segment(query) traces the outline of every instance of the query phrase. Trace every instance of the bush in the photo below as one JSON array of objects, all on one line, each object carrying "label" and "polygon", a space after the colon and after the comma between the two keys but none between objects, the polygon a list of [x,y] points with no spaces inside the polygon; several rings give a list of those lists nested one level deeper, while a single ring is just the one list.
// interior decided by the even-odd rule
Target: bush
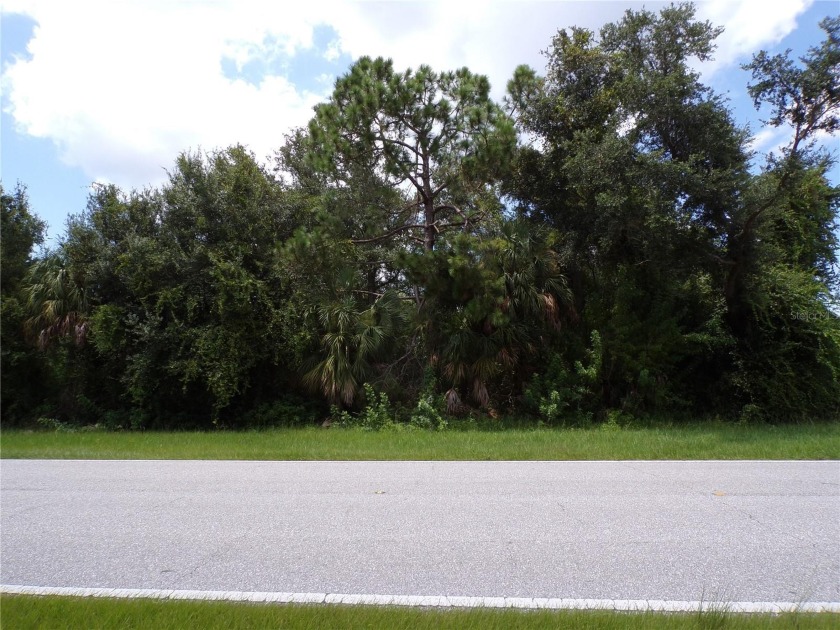
[{"label": "bush", "polygon": [[315,423],[319,414],[312,404],[300,399],[290,397],[261,404],[241,416],[241,422],[245,427],[257,429],[275,427],[292,427],[303,426]]},{"label": "bush", "polygon": [[409,420],[410,425],[418,428],[430,430],[444,430],[448,427],[448,423],[441,411],[444,405],[443,398],[429,393],[421,395],[413,412]]},{"label": "bush", "polygon": [[46,429],[61,432],[71,433],[76,431],[78,427],[61,421],[57,419],[49,417],[39,417],[36,422],[40,426]]},{"label": "bush", "polygon": [[600,430],[607,432],[616,432],[631,426],[633,422],[633,417],[632,415],[617,409],[612,409],[607,412],[605,422],[601,425]]},{"label": "bush", "polygon": [[598,386],[601,371],[602,353],[601,339],[598,331],[593,331],[591,337],[591,347],[587,352],[587,366],[580,361],[575,362],[574,369],[570,369],[559,355],[553,356],[544,375],[535,375],[525,393],[525,398],[530,407],[538,412],[542,421],[550,425],[569,423],[576,426],[586,426],[590,424],[599,405]]},{"label": "bush", "polygon": [[363,387],[365,395],[366,405],[364,409],[357,414],[352,414],[347,411],[338,409],[334,404],[331,408],[331,419],[334,424],[345,427],[358,427],[367,430],[376,431],[384,429],[393,429],[399,426],[395,421],[396,411],[392,408],[389,398],[384,392],[377,395],[371,384],[365,383]]}]

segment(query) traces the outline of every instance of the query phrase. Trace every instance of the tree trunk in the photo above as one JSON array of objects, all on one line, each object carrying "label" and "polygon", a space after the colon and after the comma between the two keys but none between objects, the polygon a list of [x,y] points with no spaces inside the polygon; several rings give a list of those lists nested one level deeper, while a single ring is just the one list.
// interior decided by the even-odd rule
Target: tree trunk
[{"label": "tree trunk", "polygon": [[424,222],[425,226],[424,231],[424,249],[427,253],[433,251],[434,247],[437,230],[434,224],[435,219],[434,206],[433,200],[430,199],[425,202],[424,217]]}]

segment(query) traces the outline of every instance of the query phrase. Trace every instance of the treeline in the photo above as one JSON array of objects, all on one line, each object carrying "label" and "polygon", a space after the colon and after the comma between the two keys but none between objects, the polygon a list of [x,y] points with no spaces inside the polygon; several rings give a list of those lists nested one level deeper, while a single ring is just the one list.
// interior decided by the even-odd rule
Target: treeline
[{"label": "treeline", "polygon": [[161,187],[126,193],[113,186],[95,186],[85,211],[71,218],[59,245],[33,259],[32,248],[43,241],[44,224],[32,213],[23,187],[2,192],[2,412],[4,424],[32,423],[40,417],[70,424],[131,428],[230,428],[320,421],[331,412],[336,419],[374,425],[389,414],[421,426],[443,427],[447,416],[517,414],[568,425],[660,414],[780,421],[836,418],[840,409],[840,320],[837,315],[837,221],[840,190],[827,178],[834,162],[815,142],[840,128],[840,17],[822,21],[826,39],[799,59],[760,53],[752,58],[749,94],[768,114],[767,126],[788,128],[791,141],[757,168],[748,131],[735,125],[725,99],[701,83],[691,64],[710,59],[719,30],[695,19],[691,4],[631,13],[596,34],[578,27],[560,31],[549,44],[546,76],[518,67],[502,103],[492,101],[488,80],[465,69],[439,73],[425,66],[400,73],[389,60],[362,58],[337,82],[329,101],[318,106],[308,127],[288,135],[268,168],[240,145],[209,154],[183,153]]}]

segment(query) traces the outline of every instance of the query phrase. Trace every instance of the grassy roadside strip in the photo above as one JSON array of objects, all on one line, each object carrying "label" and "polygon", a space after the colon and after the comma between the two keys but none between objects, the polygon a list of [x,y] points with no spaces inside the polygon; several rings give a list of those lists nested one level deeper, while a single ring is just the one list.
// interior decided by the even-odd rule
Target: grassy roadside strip
[{"label": "grassy roadside strip", "polygon": [[342,628],[437,629],[542,630],[547,628],[566,629],[632,630],[709,629],[721,630],[798,629],[836,629],[840,615],[795,613],[776,615],[727,613],[725,608],[695,613],[620,613],[600,611],[544,611],[501,609],[407,609],[391,607],[325,605],[313,606],[194,601],[131,600],[46,596],[1,595],[0,600],[0,623],[5,627],[21,630],[40,628],[55,630],[82,628],[156,629],[161,628],[243,629],[248,628],[318,629]]},{"label": "grassy roadside strip", "polygon": [[612,460],[635,459],[651,460],[738,459],[840,459],[840,423],[768,426],[697,423],[689,425],[634,427],[608,431],[601,429],[553,429],[449,430],[440,432],[417,430],[371,432],[360,429],[329,428],[296,428],[235,432],[109,432],[97,431],[61,432],[6,430],[0,431],[0,458],[105,459],[312,460]]}]

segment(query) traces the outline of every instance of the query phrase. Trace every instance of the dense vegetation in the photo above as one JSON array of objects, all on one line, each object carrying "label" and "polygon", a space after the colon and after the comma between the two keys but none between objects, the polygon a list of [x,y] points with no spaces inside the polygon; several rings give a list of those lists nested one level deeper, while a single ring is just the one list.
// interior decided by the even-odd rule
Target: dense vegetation
[{"label": "dense vegetation", "polygon": [[710,59],[719,30],[695,19],[691,4],[631,13],[597,33],[578,28],[559,31],[549,46],[546,76],[519,66],[501,103],[491,100],[488,79],[467,71],[397,70],[389,60],[362,58],[341,78],[309,124],[280,141],[274,165],[264,166],[243,146],[179,157],[162,187],[128,192],[96,185],[84,212],[71,218],[59,246],[34,258],[31,251],[43,239],[44,225],[31,210],[23,186],[2,193],[2,411],[4,423],[98,424],[113,428],[209,428],[311,423],[331,413],[336,420],[376,427],[398,418],[426,428],[443,428],[449,415],[526,413],[548,424],[580,425],[657,414],[794,421],[836,417],[840,411],[840,319],[837,314],[837,221],[840,190],[827,178],[834,161],[815,141],[840,129],[840,17],[823,20],[825,40],[802,57],[754,55],[749,93],[774,127],[790,128],[790,144],[762,159],[750,151],[750,132],[735,125],[725,99],[701,83],[692,65]]}]

